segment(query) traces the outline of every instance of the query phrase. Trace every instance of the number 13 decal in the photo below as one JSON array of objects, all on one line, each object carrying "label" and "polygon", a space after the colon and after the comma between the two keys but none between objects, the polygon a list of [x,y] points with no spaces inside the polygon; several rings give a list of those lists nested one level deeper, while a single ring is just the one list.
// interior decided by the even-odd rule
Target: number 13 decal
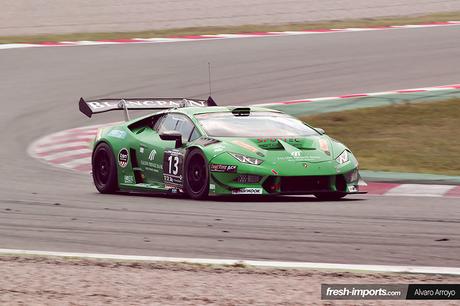
[{"label": "number 13 decal", "polygon": [[179,172],[179,164],[180,160],[179,156],[174,156],[170,155],[168,158],[168,162],[169,166],[168,171],[169,174],[177,175]]},{"label": "number 13 decal", "polygon": [[182,172],[182,168],[184,156],[182,152],[174,150],[167,150],[164,152],[163,165],[163,177],[165,182],[169,185],[182,186],[182,178],[183,180]]}]

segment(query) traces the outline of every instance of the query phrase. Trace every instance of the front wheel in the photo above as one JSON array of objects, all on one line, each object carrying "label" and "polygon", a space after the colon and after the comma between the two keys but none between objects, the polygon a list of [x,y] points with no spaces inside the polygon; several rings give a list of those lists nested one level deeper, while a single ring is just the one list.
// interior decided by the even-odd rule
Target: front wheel
[{"label": "front wheel", "polygon": [[333,192],[331,193],[322,193],[314,194],[315,197],[320,200],[325,201],[336,201],[341,199],[346,196],[346,194],[341,192]]},{"label": "front wheel", "polygon": [[92,155],[92,170],[93,180],[97,190],[101,193],[114,193],[118,189],[117,174],[116,164],[114,156],[112,151],[109,145],[105,143],[100,143],[95,149]]},{"label": "front wheel", "polygon": [[197,149],[192,149],[186,156],[185,160],[184,183],[184,188],[186,193],[193,199],[203,199],[207,197],[209,192],[209,175],[207,159],[201,150]]}]

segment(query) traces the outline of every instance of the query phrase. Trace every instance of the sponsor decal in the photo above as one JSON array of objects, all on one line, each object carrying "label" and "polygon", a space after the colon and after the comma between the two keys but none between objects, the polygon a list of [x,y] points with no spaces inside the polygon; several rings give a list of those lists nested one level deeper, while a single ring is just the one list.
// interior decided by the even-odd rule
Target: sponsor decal
[{"label": "sponsor decal", "polygon": [[119,151],[118,156],[118,163],[121,168],[125,168],[128,164],[129,160],[129,154],[127,149],[125,148],[123,148]]},{"label": "sponsor decal", "polygon": [[307,161],[311,161],[321,159],[321,158],[322,157],[313,155],[303,156],[301,154],[301,156],[294,157],[296,156],[287,156],[277,157],[276,159],[280,161],[293,161],[298,162]]},{"label": "sponsor decal", "polygon": [[141,151],[139,152],[143,154],[144,152],[144,147],[141,146],[139,151]]},{"label": "sponsor decal", "polygon": [[274,169],[271,170],[271,171],[274,175],[278,175],[278,172]]},{"label": "sponsor decal", "polygon": [[154,161],[155,159],[155,157],[157,153],[155,149],[152,149],[152,150],[149,155],[148,159],[151,161]]},{"label": "sponsor decal", "polygon": [[174,194],[183,193],[183,191],[180,187],[179,189],[178,186],[174,185],[165,184],[164,188],[169,191],[169,192]]},{"label": "sponsor decal", "polygon": [[[200,100],[190,100],[186,99],[178,100],[147,100],[149,99],[141,100],[132,99],[134,100],[124,99],[125,103],[128,108],[139,108],[160,107],[169,108],[180,107],[185,104],[191,106],[196,106],[203,107],[207,105],[206,101]],[[121,108],[120,104],[120,100],[102,100],[96,101],[87,102],[87,105],[94,111],[102,111],[105,109]]]},{"label": "sponsor decal", "polygon": [[277,137],[275,138],[258,138],[257,141],[259,143],[274,142],[278,142],[276,141],[281,140],[285,142],[300,142],[300,139],[298,138],[283,138]]},{"label": "sponsor decal", "polygon": [[108,137],[109,136],[117,138],[122,139],[126,138],[127,133],[126,132],[121,130],[118,130],[114,129],[116,130],[112,130],[108,133]]},{"label": "sponsor decal", "polygon": [[233,143],[248,150],[252,152],[256,152],[259,150],[253,146],[250,145],[244,142],[238,140],[234,140],[236,141],[233,141]]},{"label": "sponsor decal", "polygon": [[242,189],[238,189],[232,190],[232,194],[239,195],[237,194],[242,195],[259,194],[262,194],[262,188],[240,188]]},{"label": "sponsor decal", "polygon": [[358,192],[358,188],[357,190],[356,186],[352,186],[354,185],[348,187],[349,192]]},{"label": "sponsor decal", "polygon": [[299,150],[295,151],[292,151],[291,154],[292,157],[297,158],[301,156],[301,151]]},{"label": "sponsor decal", "polygon": [[215,184],[210,184],[209,186],[210,190],[215,190],[216,186],[215,188]]},{"label": "sponsor decal", "polygon": [[159,163],[150,162],[142,160],[141,159],[140,164],[143,166],[145,166],[147,171],[151,171],[158,172],[158,170],[162,170],[162,165],[158,164]]},{"label": "sponsor decal", "polygon": [[237,171],[237,167],[236,165],[232,165],[214,164],[210,164],[210,171],[213,172],[232,173],[236,173]]},{"label": "sponsor decal", "polygon": [[124,178],[124,183],[129,184],[133,184],[135,181],[133,176],[125,175]]}]

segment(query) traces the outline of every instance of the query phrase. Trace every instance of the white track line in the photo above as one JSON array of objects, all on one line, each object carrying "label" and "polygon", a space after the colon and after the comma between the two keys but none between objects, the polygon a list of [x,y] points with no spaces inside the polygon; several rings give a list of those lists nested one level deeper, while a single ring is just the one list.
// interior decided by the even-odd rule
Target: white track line
[{"label": "white track line", "polygon": [[451,185],[434,185],[412,184],[403,184],[393,188],[386,192],[384,196],[410,196],[433,197],[442,197],[450,190],[457,186]]},{"label": "white track line", "polygon": [[285,268],[307,269],[330,270],[340,270],[370,272],[414,273],[433,274],[443,274],[460,275],[460,268],[450,267],[418,266],[403,266],[381,265],[338,264],[328,263],[298,262],[276,261],[248,260],[222,259],[189,258],[173,257],[145,256],[86,253],[62,252],[26,250],[11,249],[0,249],[0,255],[25,255],[44,256],[67,257],[73,257],[97,259],[123,260],[138,261],[183,263],[213,265],[223,265],[227,266],[231,265],[240,264],[256,267]]}]

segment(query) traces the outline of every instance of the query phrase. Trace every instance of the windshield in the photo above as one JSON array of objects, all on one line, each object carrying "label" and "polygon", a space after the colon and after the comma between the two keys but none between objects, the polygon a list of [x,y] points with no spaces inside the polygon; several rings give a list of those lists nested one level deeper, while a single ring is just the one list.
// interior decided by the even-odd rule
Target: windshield
[{"label": "windshield", "polygon": [[195,115],[208,136],[219,137],[244,137],[248,138],[265,137],[307,136],[318,135],[316,131],[306,125],[301,121],[286,114],[271,112],[252,112],[247,116],[236,116],[230,112],[223,113],[208,113]]}]

